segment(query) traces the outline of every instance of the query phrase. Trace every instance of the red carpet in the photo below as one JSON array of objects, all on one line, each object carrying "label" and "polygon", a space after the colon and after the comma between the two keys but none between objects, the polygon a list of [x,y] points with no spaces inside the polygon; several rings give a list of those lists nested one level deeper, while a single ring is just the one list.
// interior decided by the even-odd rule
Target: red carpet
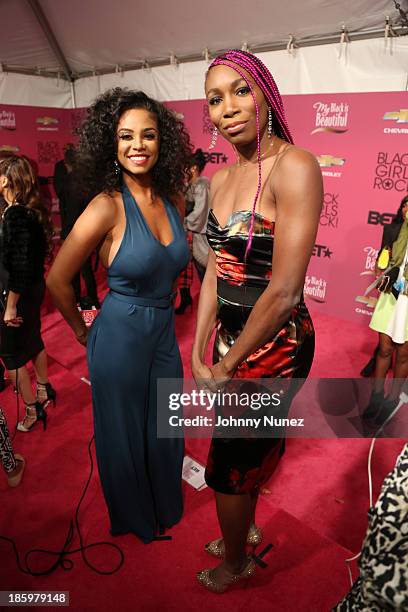
[{"label": "red carpet", "polygon": [[[259,505],[258,521],[265,529],[265,542],[274,546],[265,557],[268,567],[258,571],[254,579],[233,589],[222,597],[207,592],[195,582],[195,571],[215,564],[203,550],[203,544],[218,535],[212,493],[207,489],[198,493],[185,484],[185,513],[182,522],[172,530],[173,540],[144,545],[132,536],[113,538],[109,535],[107,515],[96,472],[93,477],[80,512],[80,523],[85,544],[103,540],[119,544],[125,555],[125,563],[119,572],[110,576],[98,576],[85,565],[78,554],[73,555],[74,567],[71,572],[59,568],[50,576],[33,578],[18,571],[10,545],[0,540],[0,590],[70,590],[71,608],[78,611],[125,610],[192,610],[198,608],[310,612],[328,611],[349,589],[344,559],[358,551],[367,525],[368,489],[366,468],[369,440],[288,440],[286,454]],[[37,426],[31,434],[17,433],[13,446],[26,457],[28,464],[22,485],[16,489],[8,489],[5,478],[0,478],[1,511],[0,534],[13,538],[22,557],[31,548],[61,549],[66,537],[69,524],[89,473],[88,442],[93,432],[89,386],[80,379],[87,376],[85,353],[58,314],[51,311],[46,314],[43,324],[44,338],[50,357],[50,377],[58,392],[57,409],[49,408],[49,423],[46,433]],[[375,335],[362,327],[316,314],[317,351],[312,375],[323,377],[356,377],[376,342]],[[402,440],[377,440],[373,463],[374,492],[375,496],[386,473],[391,469],[402,446]],[[194,330],[195,312],[177,317],[177,332],[181,346],[186,376],[190,376],[189,356]],[[88,551],[89,559],[101,569],[108,570],[118,561],[115,551],[101,547]],[[16,422],[15,397],[9,386],[0,397],[11,427]],[[186,443],[189,453],[204,463],[208,444],[206,440],[191,440]],[[55,557],[32,557],[32,565],[39,569],[50,566]],[[71,548],[79,546],[76,535]]]}]

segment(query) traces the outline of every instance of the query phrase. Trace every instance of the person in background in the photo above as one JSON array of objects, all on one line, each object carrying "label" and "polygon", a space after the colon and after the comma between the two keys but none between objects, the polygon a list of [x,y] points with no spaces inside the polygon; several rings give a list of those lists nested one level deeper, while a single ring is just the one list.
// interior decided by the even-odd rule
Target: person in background
[{"label": "person in background", "polygon": [[180,274],[177,281],[177,288],[180,292],[180,302],[177,308],[175,308],[175,314],[180,315],[184,313],[188,307],[192,313],[192,304],[193,302],[190,290],[193,282],[193,262],[192,258],[193,236],[191,232],[187,228],[186,223],[186,219],[184,219],[184,229],[190,253],[190,257],[187,264]]},{"label": "person in background", "polygon": [[[376,304],[369,327],[379,333],[379,346],[376,357],[373,389],[369,402],[362,415],[364,419],[372,420],[380,426],[390,415],[398,405],[403,385],[408,375],[408,215],[406,215],[397,238],[392,245],[392,250],[388,270],[379,283],[380,296]],[[395,356],[392,385],[389,394],[385,398],[385,381],[388,371],[392,366],[392,359],[395,350]]]},{"label": "person in background", "polygon": [[[391,224],[384,225],[381,246],[379,251],[379,255],[383,249],[387,249],[391,251],[393,244],[397,238],[408,210],[408,196],[406,196],[402,199],[395,216]],[[378,344],[367,364],[361,370],[360,375],[364,377],[371,377],[375,370],[376,358],[379,348],[379,344]]]},{"label": "person in background", "polygon": [[408,535],[407,531],[408,519],[408,444],[405,444],[395,464],[394,468],[385,478],[377,501],[369,512],[369,522],[359,558],[360,575],[345,598],[333,608],[333,612],[367,612],[404,611],[408,610]]},{"label": "person in background", "polygon": [[23,476],[25,465],[25,460],[20,454],[14,453],[6,419],[1,407],[0,410],[0,459],[4,470],[7,476],[8,484],[11,487],[15,487],[19,485]]},{"label": "person in background", "polygon": [[[48,210],[44,207],[40,198],[36,177],[28,160],[24,157],[13,156],[0,161],[0,194],[7,204],[2,216],[3,244],[1,250],[4,267],[8,274],[4,316],[1,326],[0,354],[14,384],[23,399],[26,409],[26,416],[18,425],[18,431],[30,432],[36,423],[41,420],[45,430],[47,414],[45,409],[50,401],[55,402],[57,393],[48,380],[47,356],[41,334],[41,318],[40,311],[45,292],[44,267],[46,259],[51,254],[53,229],[49,217]],[[36,378],[36,394],[33,393],[30,377],[26,366],[29,361],[33,362]]]},{"label": "person in background", "polygon": [[[4,294],[5,294],[8,278],[8,274],[3,264],[3,256],[0,251],[0,296],[2,301],[1,305],[2,309],[2,315],[4,309],[5,303]],[[4,365],[0,359],[0,392],[4,390],[6,386],[5,377],[5,369]],[[2,218],[3,213],[6,207],[7,207],[7,203],[4,198],[0,192],[0,218]],[[0,151],[0,161],[3,159],[9,158],[14,156],[14,154],[8,151]],[[2,245],[3,240],[0,234],[0,245]],[[0,231],[2,235],[2,226],[0,222]]]},{"label": "person in background", "polygon": [[69,168],[69,161],[66,161],[66,155],[68,151],[74,151],[74,143],[67,143],[64,147],[64,158],[56,163],[54,169],[54,187],[59,203],[61,226],[61,238],[63,239],[66,237],[65,232],[66,220],[65,222],[66,212],[66,188],[67,178],[70,171]]},{"label": "person in background", "polygon": [[208,215],[209,197],[210,184],[208,178],[200,176],[206,165],[206,160],[204,154],[201,149],[197,149],[191,159],[191,166],[190,170],[191,174],[190,183],[186,196],[186,214],[184,223],[188,242],[192,257],[178,279],[178,288],[180,291],[180,305],[174,310],[177,315],[183,314],[188,307],[192,308],[192,297],[190,291],[193,280],[193,263],[202,282],[204,276],[208,257],[208,243],[205,233]]},{"label": "person in background", "polygon": [[197,149],[192,157],[191,176],[190,185],[186,195],[186,213],[191,207],[191,211],[186,216],[186,226],[193,236],[192,255],[194,264],[201,282],[203,280],[207,264],[209,247],[206,235],[206,230],[209,208],[210,182],[208,178],[201,175],[206,165],[206,159],[202,149]]},{"label": "person in background", "polygon": [[[61,237],[64,241],[74,226],[77,220],[84,210],[87,204],[86,199],[82,193],[82,188],[78,179],[78,170],[76,167],[76,152],[74,148],[70,147],[65,150],[64,161],[66,172],[63,184],[60,191],[63,199],[63,215],[61,218]],[[83,310],[89,309],[95,306],[98,310],[100,306],[97,294],[97,286],[92,266],[92,254],[83,264],[80,271],[73,277],[72,284],[74,289],[76,301]],[[86,288],[86,296],[81,297],[81,276],[83,277]]]}]

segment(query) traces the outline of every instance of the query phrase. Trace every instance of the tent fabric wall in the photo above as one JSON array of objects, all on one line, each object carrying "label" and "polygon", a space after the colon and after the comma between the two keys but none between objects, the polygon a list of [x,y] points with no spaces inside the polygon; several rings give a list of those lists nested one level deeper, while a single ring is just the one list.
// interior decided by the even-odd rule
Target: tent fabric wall
[{"label": "tent fabric wall", "polygon": [[[383,39],[354,41],[343,48],[340,58],[340,44],[335,44],[298,48],[293,55],[284,50],[258,54],[274,74],[282,94],[297,94],[384,91],[402,91],[407,89],[408,73],[408,36],[389,40],[387,48]],[[110,87],[118,86],[141,89],[159,100],[181,100],[200,99],[204,96],[203,85],[207,65],[205,61],[181,64],[177,67],[169,66],[78,79],[75,83],[76,107],[88,106],[99,93]],[[34,76],[0,73],[0,103],[68,108],[72,107],[70,84],[66,81]]]},{"label": "tent fabric wall", "polygon": [[72,108],[71,86],[67,81],[35,76],[2,72],[0,75],[0,104],[6,104],[36,106],[42,106],[58,108]]},{"label": "tent fabric wall", "polygon": [[[407,89],[408,71],[408,37],[390,40],[386,49],[384,39],[377,39],[354,41],[343,48],[341,58],[339,44],[334,44],[300,48],[292,55],[285,50],[258,54],[274,75],[282,94],[298,94],[383,91],[402,91]],[[205,73],[208,66],[205,61],[182,64],[178,66],[166,66],[145,70],[130,71],[122,74],[115,74],[79,79],[75,84],[77,103],[78,107],[88,106],[99,93],[110,87],[118,86],[141,89],[150,95],[160,100],[180,100],[201,99],[204,94],[203,86]]]}]

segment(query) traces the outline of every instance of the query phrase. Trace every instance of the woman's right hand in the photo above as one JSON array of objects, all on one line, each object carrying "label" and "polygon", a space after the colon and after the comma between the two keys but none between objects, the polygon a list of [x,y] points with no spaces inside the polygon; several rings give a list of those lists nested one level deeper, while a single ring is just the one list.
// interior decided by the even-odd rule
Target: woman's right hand
[{"label": "woman's right hand", "polygon": [[22,325],[23,321],[22,317],[17,315],[17,307],[7,305],[4,315],[4,322],[6,326],[15,327],[19,327]]},{"label": "woman's right hand", "polygon": [[209,367],[205,363],[201,362],[193,362],[192,365],[192,373],[195,380],[198,386],[202,387],[204,382],[205,387],[205,381],[212,379],[212,373]]}]

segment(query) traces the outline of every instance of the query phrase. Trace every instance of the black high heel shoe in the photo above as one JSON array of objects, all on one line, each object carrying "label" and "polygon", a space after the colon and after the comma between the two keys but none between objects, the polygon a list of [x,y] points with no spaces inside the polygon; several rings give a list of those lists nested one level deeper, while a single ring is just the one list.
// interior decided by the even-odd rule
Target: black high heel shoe
[{"label": "black high heel shoe", "polygon": [[52,402],[54,409],[56,406],[56,399],[57,395],[56,391],[49,382],[45,383],[41,383],[37,382],[37,401],[42,404],[43,408],[46,408],[49,403]]},{"label": "black high heel shoe", "polygon": [[[44,407],[39,401],[31,404],[26,404],[26,414],[23,420],[17,424],[17,429],[22,432],[27,433],[31,431],[37,422],[42,422],[44,431],[46,430],[47,414]],[[30,425],[25,425],[26,418],[27,419],[32,421]]]},{"label": "black high heel shoe", "polygon": [[374,419],[379,412],[384,401],[384,391],[377,392],[373,390],[371,393],[370,399],[368,404],[361,416],[365,420]]}]

